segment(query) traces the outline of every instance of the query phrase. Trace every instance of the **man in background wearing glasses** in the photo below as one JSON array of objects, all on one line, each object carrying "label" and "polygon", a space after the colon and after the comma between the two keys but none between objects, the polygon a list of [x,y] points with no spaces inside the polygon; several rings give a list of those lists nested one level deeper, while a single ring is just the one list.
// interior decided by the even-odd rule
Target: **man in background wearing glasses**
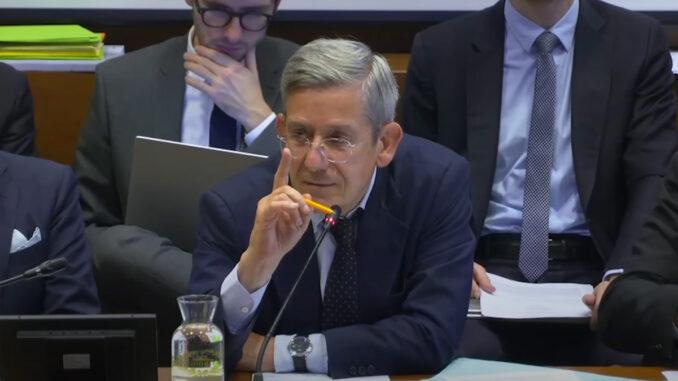
[{"label": "man in background wearing glasses", "polygon": [[282,76],[283,113],[278,120],[277,129],[284,147],[281,153],[222,183],[202,197],[200,209],[200,224],[190,283],[191,292],[219,295],[221,300],[214,322],[224,325],[228,366],[253,371],[260,344],[318,239],[324,214],[313,213],[303,198],[341,207],[341,217],[321,244],[285,310],[264,357],[263,371],[326,373],[335,378],[383,374],[434,374],[451,361],[460,339],[468,304],[475,241],[470,225],[469,169],[464,159],[440,145],[404,134],[394,119],[398,91],[388,63],[362,43],[344,40],[317,40],[301,48],[290,60]]},{"label": "man in background wearing glasses", "polygon": [[[191,263],[191,255],[176,247],[167,239],[135,226],[124,225],[134,138],[140,135],[200,145],[265,154],[279,150],[273,110],[280,111],[281,105],[279,90],[280,74],[289,57],[298,48],[294,43],[266,36],[266,29],[281,0],[186,0],[192,8],[193,26],[187,35],[176,37],[97,66],[96,87],[89,114],[82,131],[75,164],[79,176],[88,240],[92,250],[100,289],[105,306],[125,310],[163,313],[163,308],[177,318],[175,296],[185,293]],[[179,321],[171,321],[166,328],[161,320],[159,328],[162,340],[164,331],[171,332]],[[164,342],[160,349],[169,348]]]}]

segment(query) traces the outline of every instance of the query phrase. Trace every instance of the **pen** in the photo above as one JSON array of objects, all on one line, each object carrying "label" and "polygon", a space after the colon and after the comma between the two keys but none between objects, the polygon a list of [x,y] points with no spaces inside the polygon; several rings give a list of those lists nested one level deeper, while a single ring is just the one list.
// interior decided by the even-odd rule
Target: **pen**
[{"label": "pen", "polygon": [[324,205],[316,202],[309,199],[304,199],[305,203],[311,207],[326,214],[331,214],[335,212],[331,209],[331,208]]}]

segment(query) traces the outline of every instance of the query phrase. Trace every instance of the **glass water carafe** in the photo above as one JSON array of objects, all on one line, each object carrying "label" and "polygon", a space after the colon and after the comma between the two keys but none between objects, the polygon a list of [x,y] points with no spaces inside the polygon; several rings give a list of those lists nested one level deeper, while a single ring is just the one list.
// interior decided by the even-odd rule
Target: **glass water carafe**
[{"label": "glass water carafe", "polygon": [[217,297],[212,295],[188,295],[178,297],[177,299],[182,316],[183,322],[175,331],[172,338],[172,381],[224,381],[224,344],[222,332],[212,321],[218,301]]}]

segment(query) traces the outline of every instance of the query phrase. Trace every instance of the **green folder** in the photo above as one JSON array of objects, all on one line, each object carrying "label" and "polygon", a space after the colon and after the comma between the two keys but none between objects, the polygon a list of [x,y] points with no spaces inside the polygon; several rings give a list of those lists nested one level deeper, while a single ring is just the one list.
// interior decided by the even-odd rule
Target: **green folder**
[{"label": "green folder", "polygon": [[75,60],[84,59],[97,60],[103,58],[103,34],[94,33],[78,25],[29,25],[27,26],[0,26],[0,59],[32,59]]},{"label": "green folder", "polygon": [[95,44],[101,41],[101,35],[90,31],[78,25],[21,25],[19,26],[0,26],[0,44],[33,44],[37,43],[42,44]]}]

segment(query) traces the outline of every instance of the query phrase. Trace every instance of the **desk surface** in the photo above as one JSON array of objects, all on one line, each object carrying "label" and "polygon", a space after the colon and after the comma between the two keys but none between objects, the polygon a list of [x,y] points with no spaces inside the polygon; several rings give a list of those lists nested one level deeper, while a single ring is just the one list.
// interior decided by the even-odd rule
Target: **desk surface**
[{"label": "desk surface", "polygon": [[[642,380],[651,380],[664,381],[665,379],[661,373],[664,368],[652,367],[630,367],[613,366],[609,367],[570,367],[570,369],[611,376],[624,377],[632,378]],[[419,375],[399,375],[397,376],[391,376],[390,379],[396,381],[418,381],[431,376]],[[246,372],[237,372],[230,377],[227,381],[251,381],[251,374]],[[169,368],[158,368],[158,381],[170,381],[171,377]]]}]

